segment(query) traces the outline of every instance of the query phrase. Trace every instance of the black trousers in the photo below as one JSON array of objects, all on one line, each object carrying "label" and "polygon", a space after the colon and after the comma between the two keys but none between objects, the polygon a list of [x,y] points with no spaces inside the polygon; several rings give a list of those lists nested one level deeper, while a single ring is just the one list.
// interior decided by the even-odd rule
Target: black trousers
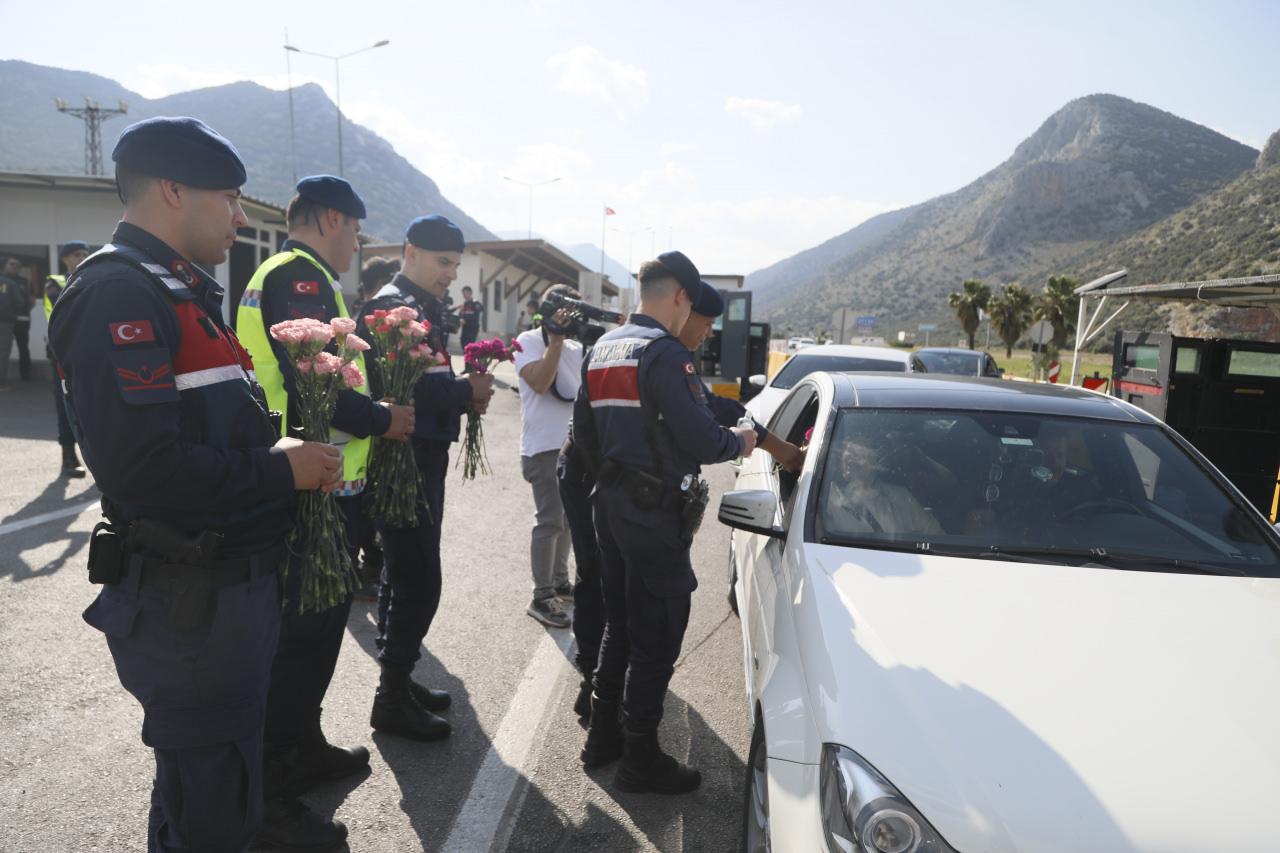
[{"label": "black trousers", "polygon": [[[282,615],[280,635],[272,666],[265,722],[265,743],[268,756],[277,754],[300,742],[320,736],[320,716],[323,699],[332,680],[349,616],[351,601],[350,597],[326,611],[299,614],[294,606],[287,607]],[[357,541],[368,521],[363,516],[361,495],[336,499],[344,520],[349,552],[355,560],[352,542]],[[292,572],[285,601],[298,601],[300,580],[298,572]]]},{"label": "black trousers", "polygon": [[589,485],[578,480],[559,478],[558,483],[562,504],[570,531],[576,566],[576,574],[574,587],[573,630],[577,647],[576,665],[586,680],[591,681],[596,667],[605,621],[603,593],[600,576],[600,552],[594,525]]},{"label": "black trousers", "polygon": [[474,343],[478,335],[478,328],[474,329],[469,329],[464,327],[461,332],[461,346],[465,349],[467,344]]},{"label": "black trousers", "polygon": [[29,341],[30,337],[30,319],[15,321],[14,328],[14,339],[18,348],[19,371],[20,379],[26,381],[31,379],[32,365]]},{"label": "black trousers", "polygon": [[606,620],[594,681],[594,693],[605,701],[621,701],[627,724],[634,731],[655,731],[662,719],[664,698],[680,652],[689,618],[692,592],[697,585],[691,566],[688,547],[679,540],[680,515],[674,509],[640,510],[620,486],[602,486],[596,491],[594,520],[601,554],[601,570]]},{"label": "black trousers", "polygon": [[277,571],[280,552],[252,558],[252,579],[218,590],[212,614],[196,627],[175,627],[169,615],[175,591],[139,585],[141,558],[131,557],[130,572],[120,584],[108,584],[84,613],[85,621],[105,634],[122,685],[135,697],[144,710],[142,741],[154,751],[155,763],[147,850],[157,853],[198,850],[225,851],[242,850],[260,826],[263,809],[262,780],[263,724],[271,665],[280,619],[280,586]]},{"label": "black trousers", "polygon": [[450,441],[415,442],[415,454],[428,507],[419,509],[418,524],[414,529],[379,527],[383,542],[384,568],[378,603],[378,661],[385,665],[411,671],[421,655],[421,647],[439,605],[442,587],[442,574],[440,548]]},{"label": "black trousers", "polygon": [[52,372],[52,388],[57,418],[58,442],[63,447],[75,446],[75,439],[70,427],[57,370],[51,359],[50,364]]}]

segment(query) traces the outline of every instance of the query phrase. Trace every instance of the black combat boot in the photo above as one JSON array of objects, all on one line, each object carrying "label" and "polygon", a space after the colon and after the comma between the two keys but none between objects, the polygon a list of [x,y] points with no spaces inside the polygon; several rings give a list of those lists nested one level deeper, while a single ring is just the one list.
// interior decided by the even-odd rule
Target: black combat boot
[{"label": "black combat boot", "polygon": [[429,688],[410,679],[408,683],[410,693],[422,708],[431,712],[440,712],[448,709],[451,704],[451,697],[448,692]]},{"label": "black combat boot", "polygon": [[84,478],[86,473],[77,456],[75,446],[73,445],[62,445],[62,475],[72,478]]},{"label": "black combat boot", "polygon": [[303,853],[326,853],[343,849],[348,833],[346,826],[338,819],[327,819],[316,813],[296,798],[277,798],[266,801],[262,825],[250,846],[250,850],[285,850]]},{"label": "black combat boot", "polygon": [[590,723],[585,744],[579,756],[586,770],[606,765],[622,757],[624,749],[622,731],[618,713],[618,703],[601,699],[593,694],[590,698]]},{"label": "black combat boot", "polygon": [[314,720],[309,722],[300,740],[293,750],[293,761],[286,774],[286,779],[293,793],[301,794],[322,782],[340,779],[365,771],[369,767],[370,757],[368,749],[363,746],[341,747],[329,743],[320,726],[320,718],[318,713]]},{"label": "black combat boot", "polygon": [[385,733],[422,741],[432,741],[447,737],[451,732],[451,726],[446,720],[421,707],[410,692],[408,671],[383,664],[369,723],[373,729]]},{"label": "black combat boot", "polygon": [[584,676],[580,684],[579,692],[573,706],[574,712],[578,718],[579,724],[585,728],[589,725],[591,710],[592,680],[590,676]]},{"label": "black combat boot", "polygon": [[615,785],[621,791],[635,793],[681,794],[690,792],[699,787],[702,778],[699,771],[681,763],[663,751],[659,743],[656,731],[634,732],[629,726],[624,729],[625,751],[615,776]]}]

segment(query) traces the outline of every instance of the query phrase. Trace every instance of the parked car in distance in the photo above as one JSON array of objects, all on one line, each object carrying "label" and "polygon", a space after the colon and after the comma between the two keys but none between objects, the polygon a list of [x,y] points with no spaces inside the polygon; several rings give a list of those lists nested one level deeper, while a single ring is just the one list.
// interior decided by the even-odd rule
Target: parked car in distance
[{"label": "parked car in distance", "polygon": [[793,337],[788,340],[788,350],[795,351],[806,346],[811,346],[816,344],[815,339],[810,337]]},{"label": "parked car in distance", "polygon": [[981,376],[999,378],[1003,376],[1003,369],[998,366],[993,357],[989,353],[961,348],[929,347],[916,350],[916,355],[921,359],[928,373],[968,376]]},{"label": "parked car in distance", "polygon": [[[1079,389],[951,376],[815,372],[795,384],[767,426],[785,440],[809,443],[802,472],[787,473],[760,448],[742,464],[735,489],[721,499],[718,518],[731,527],[731,594],[740,614],[747,706],[753,724],[744,803],[745,851],[1135,853],[1181,850],[1273,851],[1280,836],[1280,731],[1273,712],[1280,702],[1280,534],[1197,450],[1159,419],[1123,401]],[[1204,783],[1220,780],[1230,788],[1207,808]]]},{"label": "parked car in distance", "polygon": [[746,405],[749,414],[760,423],[766,423],[788,391],[806,376],[815,371],[868,371],[907,372],[924,370],[923,364],[913,359],[911,352],[883,347],[844,345],[808,346],[799,350],[782,366],[771,381],[762,373],[748,377],[749,384],[761,389]]}]

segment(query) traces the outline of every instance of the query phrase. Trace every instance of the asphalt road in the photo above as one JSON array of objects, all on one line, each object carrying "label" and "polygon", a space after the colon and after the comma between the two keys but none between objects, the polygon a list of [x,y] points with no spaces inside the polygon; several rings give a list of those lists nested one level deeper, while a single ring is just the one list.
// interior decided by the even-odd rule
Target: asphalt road
[{"label": "asphalt road", "polygon": [[[702,768],[704,785],[692,795],[672,798],[618,793],[611,788],[612,768],[585,774],[576,758],[584,736],[571,710],[577,687],[569,632],[546,629],[525,614],[530,592],[528,538],[533,516],[532,496],[518,469],[519,405],[509,364],[498,371],[500,389],[484,425],[493,475],[467,484],[455,471],[448,482],[444,535],[444,593],[417,673],[426,683],[452,691],[454,736],[443,742],[423,744],[373,734],[366,723],[377,678],[372,605],[357,601],[324,711],[324,729],[333,743],[368,745],[373,757],[369,775],[320,788],[307,797],[312,806],[347,822],[352,851],[716,851],[738,850],[749,720],[744,705],[738,623],[726,607],[727,530],[709,519],[694,546],[694,563],[700,579],[684,648],[668,697],[661,737],[668,750]],[[141,710],[117,681],[103,637],[79,617],[97,591],[87,580],[85,562],[88,534],[99,517],[92,480],[61,480],[49,386],[40,381],[0,396],[0,645],[0,849],[7,852],[142,850],[153,763],[140,738]],[[722,466],[710,473],[713,510],[732,473]]]}]

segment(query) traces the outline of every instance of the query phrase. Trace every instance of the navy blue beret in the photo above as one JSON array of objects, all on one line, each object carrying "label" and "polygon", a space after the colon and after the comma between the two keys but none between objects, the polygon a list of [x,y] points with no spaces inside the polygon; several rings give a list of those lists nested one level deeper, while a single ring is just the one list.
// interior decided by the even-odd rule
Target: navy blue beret
[{"label": "navy blue beret", "polygon": [[367,216],[366,207],[360,197],[345,179],[329,175],[319,175],[302,178],[295,186],[299,197],[338,211],[352,218],[363,219]]},{"label": "navy blue beret", "polygon": [[465,240],[461,229],[444,216],[438,215],[430,215],[417,218],[411,222],[406,232],[406,240],[416,247],[430,251],[452,251],[461,252],[465,250]]},{"label": "navy blue beret", "polygon": [[72,240],[62,245],[59,254],[59,258],[64,257],[72,252],[81,251],[90,252],[91,250],[86,242],[78,240]]},{"label": "navy blue beret", "polygon": [[703,279],[699,294],[693,299],[692,312],[705,317],[715,318],[721,316],[725,308],[725,302],[719,291]]},{"label": "navy blue beret", "polygon": [[195,188],[217,190],[239,188],[247,179],[245,167],[235,147],[225,138],[198,119],[187,117],[155,117],[134,123],[125,129],[112,152],[112,159],[118,166],[138,174],[176,181]]},{"label": "navy blue beret", "polygon": [[693,263],[682,253],[678,251],[668,251],[658,255],[657,260],[672,273],[684,290],[692,297],[697,297],[702,289],[699,271]]}]

